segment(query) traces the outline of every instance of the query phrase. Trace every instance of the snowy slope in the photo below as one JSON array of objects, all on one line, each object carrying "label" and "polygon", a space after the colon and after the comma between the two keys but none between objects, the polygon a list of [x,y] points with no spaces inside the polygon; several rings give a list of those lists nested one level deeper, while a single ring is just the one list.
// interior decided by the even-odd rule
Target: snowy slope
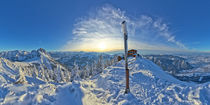
[{"label": "snowy slope", "polygon": [[[201,84],[197,84],[184,82],[178,80],[166,73],[153,63],[151,61],[140,58],[136,60],[132,58],[129,59],[130,77],[130,87],[131,93],[124,95],[125,83],[125,76],[124,63],[125,62],[121,61],[114,65],[104,70],[102,74],[97,75],[87,80],[75,81],[71,83],[60,84],[62,83],[45,82],[36,78],[29,77],[25,76],[28,82],[27,84],[15,84],[3,82],[1,83],[0,92],[0,104],[11,105],[9,104],[21,105],[25,104],[27,105],[34,104],[47,105],[45,104],[56,105],[104,105],[102,104],[115,105],[117,104],[122,105],[136,105],[147,104],[149,105],[154,104],[165,105],[169,105],[173,104],[178,105],[182,104],[189,105],[195,104],[200,105],[206,105],[210,104],[210,83]],[[6,76],[2,76],[0,81],[3,81]]]},{"label": "snowy slope", "polygon": [[100,99],[101,104],[121,104],[130,105],[149,104],[147,105],[156,104],[164,105],[179,104],[185,104],[189,105],[196,104],[202,104],[206,105],[210,104],[210,83],[202,84],[197,84],[182,82],[167,74],[156,65],[150,61],[143,59],[129,59],[130,77],[130,86],[131,94],[127,95],[124,95],[125,83],[125,79],[124,62],[122,61],[116,65],[104,70],[104,73],[99,76],[89,80],[90,81],[84,81],[80,83],[84,86],[83,90],[87,93],[84,97],[84,104],[95,97],[98,97],[95,99]]},{"label": "snowy slope", "polygon": [[[27,75],[27,71],[22,72],[22,74],[21,75],[20,68],[27,70],[27,67],[31,65],[31,63],[25,62],[13,62],[7,59],[3,58],[0,57],[0,105],[19,105],[38,104],[43,104],[43,105],[52,103],[52,99],[53,100],[55,99],[50,95],[55,95],[55,91],[58,85],[55,85],[55,83],[46,82],[42,79],[38,77],[34,76]],[[20,75],[23,76],[26,82],[22,83],[16,83],[19,79]],[[47,100],[46,98],[47,96]]]}]

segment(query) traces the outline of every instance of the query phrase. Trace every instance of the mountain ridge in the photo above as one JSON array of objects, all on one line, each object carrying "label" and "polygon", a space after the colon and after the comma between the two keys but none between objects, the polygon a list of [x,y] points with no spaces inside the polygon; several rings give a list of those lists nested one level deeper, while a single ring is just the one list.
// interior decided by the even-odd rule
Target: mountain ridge
[{"label": "mountain ridge", "polygon": [[[4,52],[0,53],[1,57],[1,63],[2,67],[6,67],[5,70],[15,70],[12,72],[16,71],[18,73],[21,71],[25,72],[23,74],[30,77],[34,76],[38,78],[42,79],[45,81],[51,81],[60,82],[69,81],[70,79],[70,71],[52,58],[44,49],[41,48],[36,51],[34,50],[29,53],[30,52],[22,51],[16,51]],[[12,67],[8,65],[13,65]],[[27,57],[22,57],[25,56]],[[22,70],[19,70],[20,69]]]}]

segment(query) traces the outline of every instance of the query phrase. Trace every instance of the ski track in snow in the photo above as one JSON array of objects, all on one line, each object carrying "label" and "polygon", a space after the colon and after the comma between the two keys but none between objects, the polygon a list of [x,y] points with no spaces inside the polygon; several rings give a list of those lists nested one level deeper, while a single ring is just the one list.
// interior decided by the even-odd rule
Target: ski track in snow
[{"label": "ski track in snow", "polygon": [[12,73],[13,71],[8,66],[3,63],[0,67],[1,71],[0,74],[0,105],[104,105],[140,105],[144,104],[149,105],[155,104],[164,105],[210,105],[210,83],[199,84],[183,82],[176,79],[162,70],[156,65],[150,61],[140,58],[137,59],[133,58],[129,58],[130,80],[130,89],[131,93],[127,94],[124,94],[125,86],[125,78],[124,61],[120,61],[115,65],[109,67],[104,70],[103,73],[97,75],[89,79],[79,81],[75,81],[72,83],[61,83],[45,82],[40,79],[25,76],[29,84],[13,84],[12,77],[3,75],[5,73]]}]

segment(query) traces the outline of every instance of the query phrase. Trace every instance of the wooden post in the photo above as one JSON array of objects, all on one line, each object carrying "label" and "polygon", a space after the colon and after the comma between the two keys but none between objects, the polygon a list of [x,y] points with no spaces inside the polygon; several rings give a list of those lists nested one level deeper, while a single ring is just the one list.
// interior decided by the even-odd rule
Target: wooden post
[{"label": "wooden post", "polygon": [[129,85],[129,75],[128,62],[127,56],[128,54],[128,47],[127,43],[128,35],[126,27],[126,21],[123,21],[122,24],[122,28],[124,36],[124,42],[125,54],[125,58],[124,56],[125,60],[125,64],[126,78],[126,85],[125,94],[129,93],[130,92]]}]

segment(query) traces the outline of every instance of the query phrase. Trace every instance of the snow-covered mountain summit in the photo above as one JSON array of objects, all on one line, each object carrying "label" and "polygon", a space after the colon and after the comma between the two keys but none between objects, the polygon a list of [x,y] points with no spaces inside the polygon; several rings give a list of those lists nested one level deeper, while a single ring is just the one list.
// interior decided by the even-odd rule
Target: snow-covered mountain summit
[{"label": "snow-covered mountain summit", "polygon": [[165,72],[159,67],[152,62],[148,60],[141,58],[129,58],[130,80],[130,89],[131,93],[127,95],[124,94],[125,88],[125,78],[124,61],[120,61],[115,65],[105,69],[103,73],[87,81],[80,82],[85,95],[83,99],[86,105],[91,103],[87,100],[92,100],[93,104],[100,100],[101,104],[109,104],[114,105],[118,104],[123,105],[140,105],[145,104],[149,105],[153,104],[166,105],[174,105],[172,104],[183,105],[181,104],[190,105],[195,104],[202,105],[200,104],[206,105],[210,104],[210,90],[209,92],[210,87],[209,83],[202,84],[198,84],[183,82],[178,80],[172,76]]},{"label": "snow-covered mountain summit", "polygon": [[[169,105],[173,104],[180,105],[190,105],[194,104],[199,105],[210,105],[210,86],[209,82],[202,84],[189,83],[180,81],[165,72],[158,66],[152,62],[143,58],[129,58],[130,80],[130,89],[131,93],[128,94],[124,94],[125,86],[125,77],[124,62],[123,60],[112,66],[107,67],[101,74],[96,75],[89,79],[75,81],[63,84],[58,84],[43,82],[37,80],[26,84],[19,85],[2,82],[0,90],[0,104],[38,104],[43,105],[47,104],[54,105],[112,105],[140,105],[144,104],[149,105],[153,104],[164,105]],[[5,73],[1,72],[0,78],[1,82],[6,77]],[[10,63],[6,63],[8,67],[15,62]],[[3,63],[1,61],[1,67],[5,68]],[[3,62],[8,62],[3,58]],[[11,72],[6,66],[6,70]]]}]

